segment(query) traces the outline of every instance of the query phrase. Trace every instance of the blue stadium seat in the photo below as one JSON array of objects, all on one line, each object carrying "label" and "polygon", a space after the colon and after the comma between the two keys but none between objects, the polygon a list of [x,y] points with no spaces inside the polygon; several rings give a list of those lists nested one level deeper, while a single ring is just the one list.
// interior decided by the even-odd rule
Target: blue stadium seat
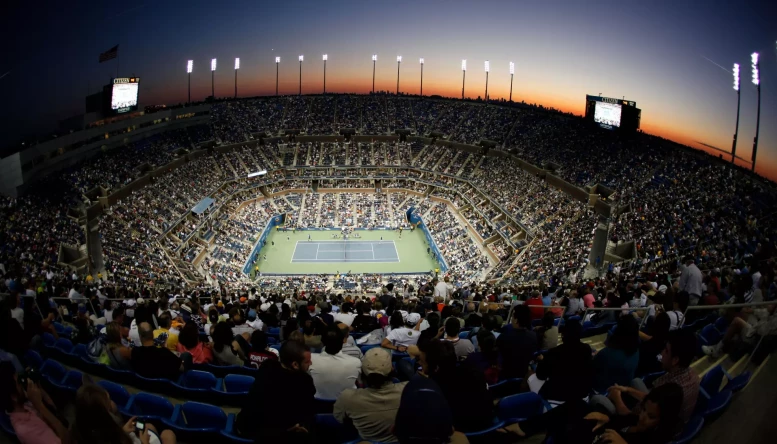
[{"label": "blue stadium seat", "polygon": [[134,385],[136,381],[136,376],[134,372],[126,370],[115,369],[109,366],[102,366],[106,379],[118,383],[128,385]]},{"label": "blue stadium seat", "polygon": [[56,382],[52,381],[52,384],[55,389],[55,392],[63,396],[68,399],[74,399],[79,388],[81,387],[84,374],[78,371],[71,370],[66,373],[60,382]]},{"label": "blue stadium seat", "polygon": [[205,390],[212,389],[220,389],[221,385],[221,379],[216,378],[213,374],[202,371],[194,370],[189,370],[182,374],[178,380],[178,384],[189,389],[201,389]]},{"label": "blue stadium seat", "polygon": [[497,416],[503,421],[508,424],[516,423],[535,416],[541,415],[544,411],[545,406],[543,400],[538,394],[531,392],[526,392],[501,398],[497,406]]},{"label": "blue stadium seat", "polygon": [[250,389],[253,384],[254,384],[255,378],[250,376],[240,375],[228,375],[223,379],[224,385],[224,391],[228,393],[247,393]]},{"label": "blue stadium seat", "polygon": [[482,440],[485,436],[495,432],[496,430],[501,428],[505,426],[505,422],[500,420],[498,417],[495,417],[493,421],[492,425],[485,429],[478,431],[472,432],[468,432],[464,433],[470,441],[477,439],[478,440]]},{"label": "blue stadium seat", "polygon": [[155,378],[145,378],[134,372],[135,386],[140,389],[145,391],[149,391],[157,393],[170,393],[173,389],[173,384],[169,379]]},{"label": "blue stadium seat", "polygon": [[712,325],[708,324],[702,330],[699,337],[703,345],[714,345],[721,341],[722,336],[718,330]]},{"label": "blue stadium seat", "polygon": [[223,429],[220,433],[222,440],[230,443],[231,444],[250,444],[254,443],[255,439],[249,439],[238,437],[235,430],[234,431],[235,414],[229,414],[227,420],[227,424],[224,430]]},{"label": "blue stadium seat", "polygon": [[38,371],[43,364],[43,359],[38,352],[32,350],[28,350],[23,357],[23,361],[26,366],[34,369]]},{"label": "blue stadium seat", "polygon": [[73,348],[70,353],[71,354],[79,358],[81,358],[92,359],[89,355],[85,344],[78,344],[73,347]]},{"label": "blue stadium seat", "polygon": [[700,387],[706,392],[709,397],[713,397],[718,394],[722,385],[724,376],[725,376],[722,366],[718,365],[706,372],[700,383]]},{"label": "blue stadium seat", "polygon": [[116,405],[122,415],[129,416],[126,409],[131,397],[128,391],[121,385],[106,380],[102,380],[96,383],[108,392],[110,398]]},{"label": "blue stadium seat", "polygon": [[336,399],[327,399],[315,397],[314,400],[314,409],[316,413],[325,414],[331,414],[333,411],[333,407]]},{"label": "blue stadium seat", "polygon": [[220,408],[212,405],[196,402],[188,401],[181,405],[176,406],[173,414],[170,419],[162,419],[163,424],[174,431],[178,440],[190,442],[212,442],[217,439],[221,431],[226,429],[228,419],[226,413]]},{"label": "blue stadium seat", "polygon": [[65,330],[65,326],[58,322],[54,322],[53,325],[55,330],[58,335],[62,335],[63,334]]},{"label": "blue stadium seat", "polygon": [[468,338],[469,334],[469,331],[460,331],[459,336],[460,339],[464,339]]},{"label": "blue stadium seat", "polygon": [[647,387],[651,387],[654,381],[665,374],[667,372],[663,371],[658,372],[650,373],[641,377],[643,381]]},{"label": "blue stadium seat", "polygon": [[335,442],[342,443],[354,440],[359,438],[359,434],[353,426],[343,424],[337,421],[332,414],[316,414],[315,421],[315,432],[317,439],[321,442]]},{"label": "blue stadium seat", "polygon": [[360,345],[359,347],[363,354],[367,352],[369,350],[373,348],[376,348],[382,346],[379,344],[371,344],[367,345]]},{"label": "blue stadium seat", "polygon": [[720,416],[730,404],[732,399],[733,393],[729,390],[723,390],[716,395],[710,397],[704,396],[700,397],[701,402],[697,402],[696,413],[702,415],[707,423]]},{"label": "blue stadium seat", "polygon": [[700,416],[694,416],[685,426],[682,432],[675,441],[674,441],[669,444],[687,444],[691,442],[700,432],[704,424],[704,418]]},{"label": "blue stadium seat", "polygon": [[713,325],[721,334],[725,333],[729,324],[727,319],[724,317],[718,317],[720,318],[716,319]]},{"label": "blue stadium seat", "polygon": [[172,403],[167,399],[161,396],[144,393],[139,393],[130,397],[125,409],[128,416],[135,416],[146,421],[154,421],[161,423],[162,419],[168,419],[172,418],[175,409]]},{"label": "blue stadium seat", "polygon": [[43,380],[48,382],[50,384],[57,384],[61,383],[65,376],[67,372],[63,366],[57,362],[53,360],[49,359],[44,362],[40,369],[40,373]]},{"label": "blue stadium seat", "polygon": [[279,339],[280,333],[280,329],[279,327],[275,327],[273,328],[269,328],[267,334],[269,336],[276,337],[274,338]]},{"label": "blue stadium seat", "polygon": [[522,387],[523,379],[519,378],[514,378],[512,379],[504,380],[488,386],[488,391],[494,400],[495,400],[522,392]]}]

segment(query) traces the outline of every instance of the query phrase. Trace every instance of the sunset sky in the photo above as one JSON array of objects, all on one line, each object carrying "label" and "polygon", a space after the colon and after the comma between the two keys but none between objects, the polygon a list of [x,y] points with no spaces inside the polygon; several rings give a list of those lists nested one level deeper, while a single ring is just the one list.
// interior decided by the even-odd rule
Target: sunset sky
[{"label": "sunset sky", "polygon": [[0,61],[0,91],[3,128],[0,144],[7,145],[28,134],[55,129],[56,120],[83,112],[86,92],[95,92],[116,73],[117,61],[97,64],[98,54],[119,43],[119,76],[141,76],[140,105],[181,102],[186,100],[186,60],[193,59],[192,98],[198,101],[211,94],[210,58],[217,58],[216,96],[232,96],[234,88],[234,57],[242,58],[238,80],[239,96],[275,94],[275,57],[280,55],[280,93],[297,94],[300,54],[304,54],[302,93],[319,93],[322,89],[323,67],[322,54],[327,53],[327,91],[366,93],[372,88],[372,53],[378,54],[376,90],[396,90],[397,55],[402,55],[400,91],[419,93],[420,57],[424,57],[424,95],[461,96],[461,59],[467,59],[466,96],[483,96],[485,87],[484,60],[490,60],[489,93],[492,99],[509,96],[509,61],[516,62],[513,100],[546,105],[582,115],[586,93],[634,100],[642,111],[642,129],[702,149],[700,142],[730,151],[736,113],[736,95],[730,70],[735,61],[742,66],[742,101],[738,155],[750,160],[755,130],[757,93],[750,81],[750,53],[761,53],[762,105],[757,171],[774,180],[777,174],[777,9],[771,1],[705,1],[661,0],[431,1],[190,1],[125,2],[28,3],[11,7],[1,31],[4,58]]}]

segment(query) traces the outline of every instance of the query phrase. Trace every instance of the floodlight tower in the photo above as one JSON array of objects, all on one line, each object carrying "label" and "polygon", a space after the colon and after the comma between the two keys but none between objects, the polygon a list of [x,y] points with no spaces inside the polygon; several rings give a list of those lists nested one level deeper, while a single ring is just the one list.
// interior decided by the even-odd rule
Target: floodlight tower
[{"label": "floodlight tower", "polygon": [[759,54],[754,52],[751,56],[752,78],[752,82],[757,88],[758,97],[757,112],[756,132],[753,145],[751,171],[755,172],[758,143],[760,122],[761,98],[761,91],[759,71]]},{"label": "floodlight tower", "polygon": [[235,58],[235,82],[234,86],[235,92],[234,97],[237,98],[237,73],[240,66],[240,58]]},{"label": "floodlight tower", "polygon": [[278,96],[278,80],[279,68],[279,64],[281,60],[281,57],[277,56],[276,58],[275,56],[276,70],[276,96]]},{"label": "floodlight tower", "polygon": [[375,90],[375,70],[377,57],[377,53],[372,55],[373,67],[372,86],[372,91],[374,94]]},{"label": "floodlight tower", "polygon": [[187,64],[188,86],[188,98],[187,103],[191,105],[191,75],[193,68],[193,60],[188,60]]},{"label": "floodlight tower", "polygon": [[424,58],[422,57],[420,58],[421,72],[420,91],[420,96],[423,96],[423,74]]},{"label": "floodlight tower", "polygon": [[398,96],[399,92],[399,81],[400,69],[400,65],[402,60],[402,56],[398,54],[397,59],[398,68],[397,75],[397,88],[396,93]]},{"label": "floodlight tower", "polygon": [[302,63],[304,59],[304,57],[303,55],[299,55],[299,95],[301,95],[301,83],[302,67]]},{"label": "floodlight tower", "polygon": [[733,66],[733,71],[734,83],[733,87],[737,94],[737,110],[735,132],[733,137],[732,150],[732,163],[736,162],[735,161],[738,135],[738,131],[740,112],[741,95],[740,88],[740,65],[736,63]]},{"label": "floodlight tower", "polygon": [[513,86],[514,66],[515,68],[514,62],[510,62],[509,65],[510,78],[511,78],[510,82],[510,86],[509,101],[512,102],[512,90]]},{"label": "floodlight tower", "polygon": [[212,97],[215,98],[215,74],[217,63],[217,59],[215,58],[214,57],[211,61],[212,82]]},{"label": "floodlight tower", "polygon": [[465,84],[466,66],[466,59],[463,59],[462,62],[461,66],[463,74],[462,87],[462,99],[464,99]]},{"label": "floodlight tower", "polygon": [[326,94],[326,64],[328,57],[328,55],[327,54],[323,54],[324,69],[323,86],[323,94]]},{"label": "floodlight tower", "polygon": [[484,99],[487,103],[488,101],[488,77],[490,68],[490,64],[488,60],[486,60],[484,65],[485,69],[486,77],[485,94]]}]

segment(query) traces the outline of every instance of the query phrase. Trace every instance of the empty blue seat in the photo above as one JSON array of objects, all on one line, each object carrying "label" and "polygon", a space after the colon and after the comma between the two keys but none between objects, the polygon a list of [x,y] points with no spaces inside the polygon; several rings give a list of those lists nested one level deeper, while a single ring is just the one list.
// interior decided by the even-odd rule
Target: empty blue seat
[{"label": "empty blue seat", "polygon": [[369,349],[376,348],[382,346],[379,344],[370,344],[368,345],[364,345],[358,346],[364,355]]},{"label": "empty blue seat", "polygon": [[724,317],[720,317],[715,320],[715,321],[713,325],[721,334],[724,334],[727,329],[728,325],[728,320]]},{"label": "empty blue seat", "polygon": [[67,372],[63,366],[57,362],[53,360],[49,359],[44,362],[40,369],[41,377],[46,381],[50,383],[54,383],[58,384],[62,382]]},{"label": "empty blue seat", "polygon": [[41,338],[44,346],[49,347],[53,347],[56,342],[56,341],[55,337],[51,334],[46,332],[41,335]]},{"label": "empty blue seat", "polygon": [[78,344],[73,347],[73,348],[70,353],[71,354],[79,358],[92,359],[89,355],[85,344]]},{"label": "empty blue seat", "polygon": [[170,419],[162,419],[163,424],[172,429],[175,433],[177,438],[182,441],[199,442],[212,442],[219,436],[221,431],[226,429],[228,419],[226,413],[220,408],[212,405],[196,402],[189,401],[175,407],[174,413]]},{"label": "empty blue seat", "polygon": [[136,416],[140,419],[148,421],[154,421],[161,422],[162,419],[168,419],[172,418],[175,409],[172,403],[167,399],[163,397],[146,393],[139,393],[132,396],[127,404],[126,409],[127,414],[131,416]]},{"label": "empty blue seat", "polygon": [[158,378],[147,378],[143,377],[136,373],[134,373],[135,385],[140,389],[157,393],[170,393],[173,389],[173,384],[170,380],[166,379]]},{"label": "empty blue seat", "polygon": [[201,389],[205,390],[212,389],[220,389],[221,385],[221,380],[216,378],[213,374],[202,371],[194,370],[189,370],[180,376],[178,383],[180,386],[191,389]]},{"label": "empty blue seat", "polygon": [[227,424],[224,430],[220,431],[220,435],[221,440],[231,443],[238,444],[250,444],[254,443],[255,439],[248,439],[237,436],[235,430],[234,431],[235,414],[229,414],[227,418]]},{"label": "empty blue seat", "polygon": [[130,385],[134,385],[136,380],[135,373],[127,370],[121,370],[113,368],[109,366],[102,366],[105,376],[108,380],[122,384]]},{"label": "empty blue seat", "polygon": [[254,384],[255,378],[250,376],[240,375],[228,375],[223,379],[224,385],[224,391],[228,393],[247,393],[250,389],[253,384]]},{"label": "empty blue seat", "polygon": [[519,393],[522,391],[522,387],[523,379],[519,378],[514,378],[512,379],[504,380],[488,386],[488,391],[494,400]]},{"label": "empty blue seat", "polygon": [[29,350],[24,354],[23,360],[26,366],[34,369],[38,371],[43,364],[43,359],[38,352],[33,350]]},{"label": "empty blue seat", "polygon": [[713,397],[718,394],[723,383],[724,373],[723,366],[717,365],[706,373],[702,378],[699,386],[706,392],[709,397]]},{"label": "empty blue seat", "polygon": [[74,399],[77,391],[81,387],[83,379],[83,374],[78,371],[71,370],[66,373],[60,382],[56,382],[52,381],[52,384],[58,393],[70,399]]},{"label": "empty blue seat", "polygon": [[710,421],[720,416],[730,404],[732,399],[733,393],[729,390],[723,390],[716,395],[710,397],[702,396],[702,402],[697,404],[697,413],[704,417],[705,421]]},{"label": "empty blue seat", "polygon": [[320,442],[335,442],[342,443],[351,441],[360,437],[354,426],[341,423],[336,420],[332,414],[316,414],[315,421],[315,433]]},{"label": "empty blue seat", "polygon": [[61,338],[55,341],[54,348],[57,350],[65,354],[70,353],[73,348],[73,344],[72,343],[69,339]]},{"label": "empty blue seat", "polygon": [[527,392],[504,397],[500,400],[497,406],[497,416],[503,421],[507,423],[516,423],[532,417],[540,415],[544,412],[545,406],[543,400],[538,394],[531,392]]},{"label": "empty blue seat", "polygon": [[685,426],[682,432],[675,441],[674,441],[669,444],[688,444],[698,435],[704,424],[704,419],[700,416],[694,416]]},{"label": "empty blue seat", "polygon": [[125,414],[127,413],[126,409],[131,397],[128,391],[121,385],[106,380],[102,380],[97,383],[99,385],[107,391],[111,400],[115,403],[121,414]]},{"label": "empty blue seat", "polygon": [[719,331],[712,325],[706,325],[702,330],[699,336],[701,341],[705,345],[714,345],[721,341],[722,337]]}]

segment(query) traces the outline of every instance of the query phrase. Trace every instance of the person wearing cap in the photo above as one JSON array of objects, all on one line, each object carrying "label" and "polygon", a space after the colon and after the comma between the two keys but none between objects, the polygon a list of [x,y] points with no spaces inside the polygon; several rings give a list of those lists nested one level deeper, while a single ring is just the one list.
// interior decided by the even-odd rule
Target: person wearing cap
[{"label": "person wearing cap", "polygon": [[392,367],[392,357],[389,351],[379,348],[372,348],[366,353],[361,361],[362,379],[365,384],[365,389],[347,389],[342,392],[335,403],[333,413],[336,420],[342,423],[349,418],[359,433],[361,439],[373,442],[396,442],[397,438],[393,435],[392,431],[402,394],[407,382],[394,384],[391,379]]},{"label": "person wearing cap", "polygon": [[392,315],[390,322],[391,329],[387,336],[382,340],[381,347],[402,352],[407,352],[407,346],[416,345],[420,336],[420,315],[417,313],[411,313],[403,320],[402,315],[399,311],[395,311]]},{"label": "person wearing cap", "polygon": [[342,352],[344,337],[341,330],[337,325],[329,326],[322,338],[324,349],[322,353],[312,353],[310,371],[316,390],[316,397],[326,399],[336,399],[344,389],[354,388],[361,371],[361,362],[357,359]]}]

